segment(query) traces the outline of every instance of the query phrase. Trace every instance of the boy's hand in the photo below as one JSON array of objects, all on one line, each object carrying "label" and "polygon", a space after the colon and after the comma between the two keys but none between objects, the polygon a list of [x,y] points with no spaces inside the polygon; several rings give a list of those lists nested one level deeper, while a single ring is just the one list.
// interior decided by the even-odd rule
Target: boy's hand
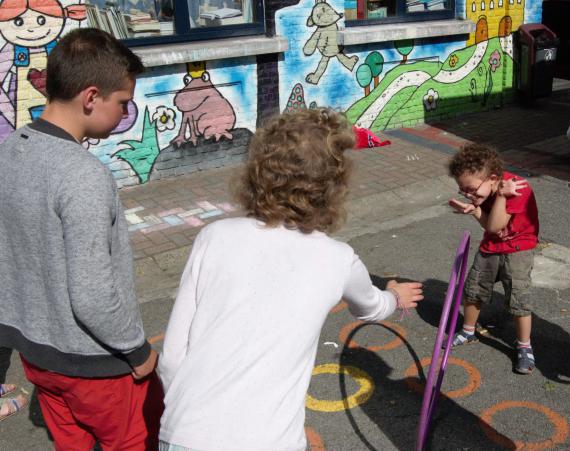
[{"label": "boy's hand", "polygon": [[386,284],[386,289],[390,290],[394,290],[398,295],[400,303],[397,307],[406,308],[415,308],[418,302],[424,299],[422,287],[422,283],[417,282],[399,283],[395,280],[391,280]]},{"label": "boy's hand", "polygon": [[502,180],[499,185],[498,194],[505,197],[521,196],[522,194],[517,191],[528,186],[527,181],[523,179],[521,180],[517,180],[513,178],[508,180]]},{"label": "boy's hand", "polygon": [[455,210],[454,213],[466,214],[475,215],[477,212],[478,207],[474,206],[473,204],[469,203],[462,202],[454,198],[451,198],[448,203]]},{"label": "boy's hand", "polygon": [[156,367],[157,363],[158,355],[154,349],[151,349],[150,354],[146,361],[142,364],[138,366],[133,368],[132,375],[134,379],[139,380],[144,378],[154,371]]}]

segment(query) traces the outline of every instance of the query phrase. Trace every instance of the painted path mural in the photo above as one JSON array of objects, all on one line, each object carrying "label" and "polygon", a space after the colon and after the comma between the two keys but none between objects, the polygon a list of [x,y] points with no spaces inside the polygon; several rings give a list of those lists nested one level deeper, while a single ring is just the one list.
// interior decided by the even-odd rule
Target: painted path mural
[{"label": "painted path mural", "polygon": [[358,101],[347,110],[347,115],[351,121],[361,127],[377,130],[396,126],[401,119],[398,114],[407,108],[424,107],[426,120],[435,115],[442,109],[449,109],[456,99],[468,98],[472,105],[462,104],[465,110],[476,110],[488,103],[493,93],[500,95],[505,88],[504,83],[505,76],[512,76],[512,57],[503,50],[503,42],[497,37],[452,53],[444,63],[425,61],[421,61],[392,69],[369,95]]}]

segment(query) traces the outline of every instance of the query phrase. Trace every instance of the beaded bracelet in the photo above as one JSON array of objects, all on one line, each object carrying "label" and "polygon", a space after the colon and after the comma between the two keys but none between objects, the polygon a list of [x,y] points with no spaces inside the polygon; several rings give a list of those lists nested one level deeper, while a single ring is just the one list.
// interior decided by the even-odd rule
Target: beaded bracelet
[{"label": "beaded bracelet", "polygon": [[389,288],[386,290],[393,294],[396,300],[396,305],[397,309],[400,309],[402,313],[401,312],[400,320],[402,320],[404,316],[406,316],[410,315],[410,313],[405,305],[402,304],[401,299],[398,292],[394,289],[393,288]]}]

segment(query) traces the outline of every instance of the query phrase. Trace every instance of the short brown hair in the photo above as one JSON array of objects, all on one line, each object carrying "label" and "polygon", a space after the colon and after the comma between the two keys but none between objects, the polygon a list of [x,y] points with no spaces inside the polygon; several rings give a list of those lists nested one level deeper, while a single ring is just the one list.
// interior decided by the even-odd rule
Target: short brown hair
[{"label": "short brown hair", "polygon": [[100,89],[103,96],[107,96],[113,92],[122,89],[126,78],[134,78],[145,70],[140,58],[111,35],[101,30],[93,28],[80,28],[71,31],[62,38],[53,49],[48,58],[46,88],[48,101],[59,100],[67,101],[72,99],[83,90],[89,86],[95,86]]},{"label": "short brown hair", "polygon": [[503,163],[498,154],[493,148],[482,144],[472,143],[468,143],[463,146],[452,158],[448,166],[450,176],[457,178],[466,173],[472,174],[482,172],[487,176],[494,174],[500,177],[503,172]]},{"label": "short brown hair", "polygon": [[351,162],[343,153],[354,146],[354,135],[348,122],[343,115],[332,110],[322,109],[302,110],[283,114],[272,119],[265,126],[257,130],[249,146],[249,158],[241,178],[236,196],[249,215],[263,221],[270,227],[280,225],[306,233],[314,231],[331,232],[337,229],[345,218],[344,202],[348,189],[348,181],[351,171]]}]

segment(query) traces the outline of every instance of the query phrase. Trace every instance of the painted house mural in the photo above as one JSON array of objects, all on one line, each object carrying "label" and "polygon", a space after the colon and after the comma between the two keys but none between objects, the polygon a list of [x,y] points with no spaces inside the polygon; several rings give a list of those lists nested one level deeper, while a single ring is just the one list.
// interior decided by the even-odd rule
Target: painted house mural
[{"label": "painted house mural", "polygon": [[[237,163],[245,158],[247,146],[256,127],[268,112],[266,107],[258,112],[266,97],[275,98],[275,109],[281,111],[328,106],[345,112],[353,123],[376,132],[389,128],[408,126],[502,105],[511,99],[514,73],[512,33],[522,22],[540,22],[541,8],[538,0],[459,0],[456,5],[457,14],[476,24],[476,31],[467,37],[461,36],[343,46],[338,44],[338,34],[345,26],[345,20],[354,18],[353,3],[343,0],[301,0],[296,4],[275,10],[275,33],[288,39],[288,50],[274,60],[265,79],[260,78],[259,60],[254,56],[151,67],[139,80],[129,114],[106,141],[87,140],[82,144],[110,168],[120,186],[128,186],[208,168]],[[16,128],[40,116],[45,102],[45,69],[47,57],[61,35],[76,26],[89,26],[85,6],[76,1],[40,0],[2,0],[0,7],[0,140]],[[276,92],[267,94],[267,85]]]}]

